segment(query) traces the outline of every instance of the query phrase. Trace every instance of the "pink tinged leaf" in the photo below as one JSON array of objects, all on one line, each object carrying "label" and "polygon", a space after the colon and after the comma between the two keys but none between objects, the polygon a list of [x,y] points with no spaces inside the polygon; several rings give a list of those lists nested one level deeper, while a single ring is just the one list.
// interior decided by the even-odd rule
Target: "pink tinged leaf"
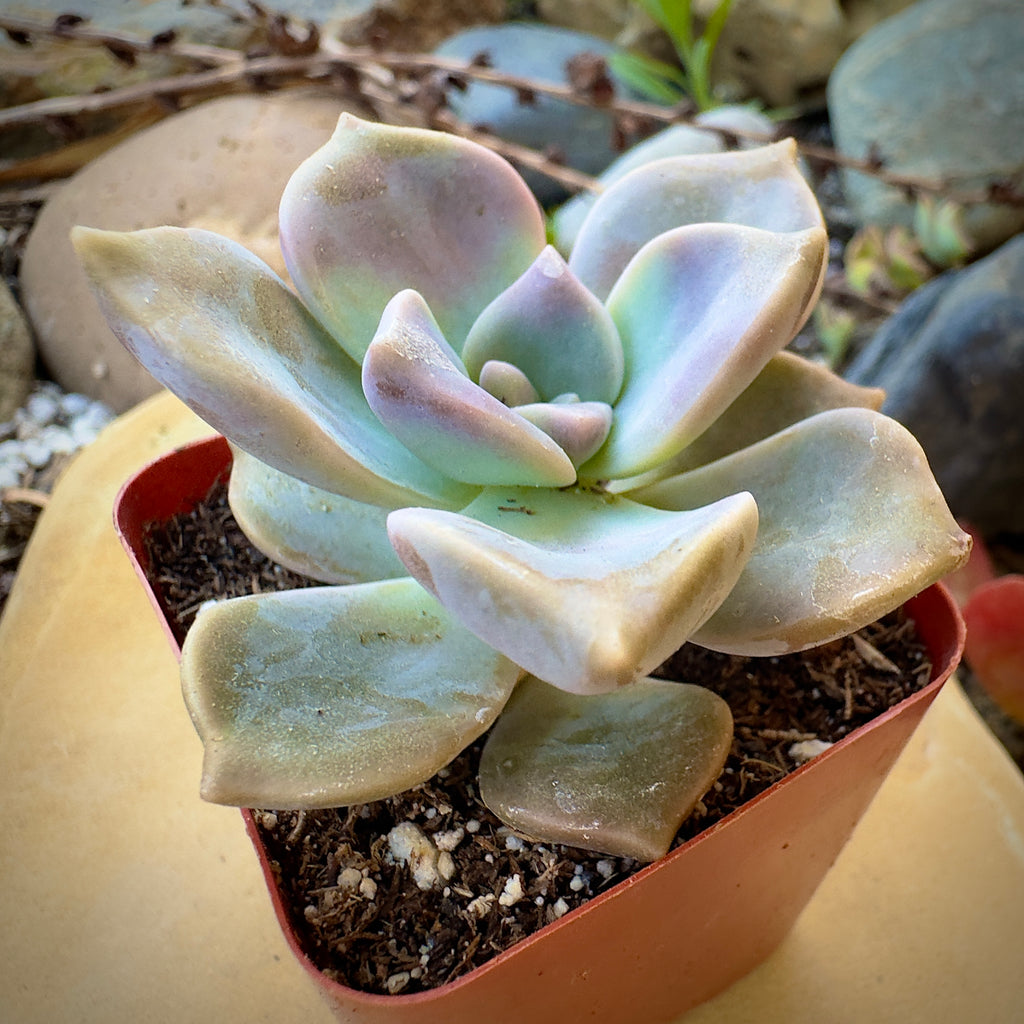
[{"label": "pink tinged leaf", "polygon": [[802,231],[814,227],[824,228],[823,218],[815,196],[798,169],[795,143],[790,140],[743,151],[674,157],[655,161],[630,172],[601,195],[583,224],[569,260],[570,269],[601,299],[606,298],[629,262],[644,245],[661,234],[684,225],[717,222],[749,226],[782,233]]},{"label": "pink tinged leaf", "polygon": [[734,494],[706,508],[671,516],[624,499],[591,492],[490,488],[460,514],[422,508],[399,509],[388,517],[388,533],[398,554],[411,573],[469,630],[540,679],[573,693],[603,693],[648,674],[686,641],[728,595],[750,554],[757,530],[758,510],[749,494]]},{"label": "pink tinged leaf", "polygon": [[540,396],[527,376],[517,366],[498,360],[490,360],[482,366],[479,376],[479,385],[490,394],[509,407],[513,407],[538,402]]},{"label": "pink tinged leaf", "polygon": [[470,331],[462,355],[469,373],[476,378],[487,360],[499,360],[513,364],[523,371],[546,402],[569,390],[577,393],[581,399],[613,403],[620,391],[623,377],[623,357],[616,327],[601,302],[579,282],[558,253],[549,245],[518,280],[501,293],[482,313]]},{"label": "pink tinged leaf", "polygon": [[849,408],[823,412],[747,448],[695,470],[630,493],[633,498],[661,508],[698,508],[743,486],[755,497],[761,518],[755,549],[737,583],[721,606],[693,636],[693,642],[717,650],[741,655],[766,656],[802,650],[848,635],[881,617],[967,561],[971,541],[953,519],[918,441],[899,423],[873,410]]},{"label": "pink tinged leaf", "polygon": [[648,678],[608,694],[578,696],[527,677],[521,682],[486,740],[479,771],[480,795],[489,808],[508,825],[547,842],[565,844],[607,854],[651,861],[666,853],[680,825],[720,775],[732,743],[732,717],[727,703],[709,690],[697,686]]},{"label": "pink tinged leaf", "polygon": [[561,488],[575,481],[576,473],[569,456],[546,434],[470,380],[456,354],[444,338],[421,295],[409,289],[396,295],[386,308],[378,330],[363,360],[363,386],[367,402],[390,433],[423,461],[463,482],[481,485],[503,484]]},{"label": "pink tinged leaf", "polygon": [[878,410],[884,399],[884,391],[878,388],[863,387],[846,381],[824,366],[785,350],[776,354],[740,396],[697,438],[670,460],[638,478],[616,481],[608,488],[618,493],[627,493],[665,478],[698,468],[766,438],[808,417],[830,409],[860,407]]},{"label": "pink tinged leaf", "polygon": [[386,507],[426,501],[461,508],[475,493],[417,459],[382,428],[362,397],[359,368],[269,267],[236,243],[208,231],[162,228],[126,233],[75,228],[71,239],[115,335],[156,378],[235,444],[270,466],[316,487]]},{"label": "pink tinged leaf", "polygon": [[1024,575],[1008,574],[983,583],[973,591],[962,609],[967,628],[965,655],[968,664],[982,686],[1003,710],[1018,722],[1024,725]]},{"label": "pink tinged leaf", "polygon": [[676,229],[648,244],[630,263],[607,302],[619,330],[626,359],[626,385],[615,407],[615,419],[606,445],[582,470],[589,479],[616,479],[641,474],[672,458],[706,430],[755,379],[770,359],[792,339],[811,309],[823,282],[827,238],[819,227],[788,235],[729,224],[705,224]]},{"label": "pink tinged leaf", "polygon": [[447,337],[460,349],[471,325],[484,307],[527,268],[545,244],[543,215],[525,183],[507,162],[479,145],[450,134],[367,122],[344,113],[330,142],[300,165],[285,189],[280,206],[281,243],[289,273],[304,301],[358,362],[374,334],[386,303],[400,290],[411,287],[424,295]]},{"label": "pink tinged leaf", "polygon": [[611,427],[613,415],[611,406],[601,402],[550,402],[516,406],[515,411],[549,435],[568,455],[576,467],[585,462],[603,445]]}]

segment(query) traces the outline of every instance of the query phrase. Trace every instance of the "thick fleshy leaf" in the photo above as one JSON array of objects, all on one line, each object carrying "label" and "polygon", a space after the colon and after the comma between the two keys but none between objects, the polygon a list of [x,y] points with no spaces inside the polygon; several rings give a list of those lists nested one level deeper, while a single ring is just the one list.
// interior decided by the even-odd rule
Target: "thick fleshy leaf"
[{"label": "thick fleshy leaf", "polygon": [[825,225],[815,196],[798,169],[795,143],[790,139],[764,147],[724,153],[674,157],[655,161],[631,172],[602,193],[581,228],[568,264],[580,280],[603,301],[631,259],[643,246],[658,235],[683,225],[716,222],[739,224],[787,234]]},{"label": "thick fleshy leaf", "polygon": [[581,465],[597,451],[606,439],[612,424],[613,414],[612,407],[602,402],[559,401],[517,406],[515,411],[549,435],[567,454],[575,466]]},{"label": "thick fleshy leaf", "polygon": [[545,243],[542,213],[525,183],[507,162],[479,145],[450,134],[367,122],[343,113],[331,140],[298,168],[285,189],[280,206],[281,243],[289,273],[304,301],[358,362],[370,342],[387,301],[405,287],[423,293],[448,339],[460,350],[470,326],[484,307],[528,267]]},{"label": "thick fleshy leaf", "polygon": [[234,242],[207,231],[161,228],[124,233],[75,228],[71,238],[114,333],[151,373],[211,425],[261,461],[323,489],[390,507],[427,500],[455,508],[470,500],[474,492],[422,463],[383,429],[362,396],[359,368],[319,325],[271,269]]},{"label": "thick fleshy leaf", "polygon": [[480,798],[505,823],[537,839],[651,862],[666,853],[677,830],[721,772],[732,743],[732,718],[727,702],[703,687],[647,678],[609,694],[582,696],[566,693],[529,676],[520,683],[487,740],[479,769]]},{"label": "thick fleshy leaf", "polygon": [[[748,106],[724,106],[698,114],[691,123],[671,125],[633,146],[610,164],[597,178],[605,190],[633,170],[659,159],[678,156],[721,152],[728,148],[725,139],[720,132],[701,129],[702,125],[730,131],[758,133],[770,137],[776,129],[769,118]],[[598,198],[597,194],[582,191],[557,209],[552,218],[552,227],[558,249],[567,254],[572,250],[581,227]],[[755,148],[763,143],[747,144],[740,138],[740,148]]]},{"label": "thick fleshy leaf", "polygon": [[728,594],[751,552],[757,528],[757,509],[749,494],[734,494],[707,508],[673,516],[624,499],[588,492],[490,488],[460,514],[422,508],[400,509],[390,514],[387,527],[394,547],[411,573],[469,629],[540,679],[574,693],[604,693],[647,674],[682,645]]},{"label": "thick fleshy leaf", "polygon": [[363,359],[362,378],[366,401],[391,434],[426,463],[465,483],[561,487],[575,482],[576,473],[570,458],[550,437],[469,379],[457,355],[442,335],[421,295],[408,289],[397,294],[386,307],[377,332]]},{"label": "thick fleshy leaf", "polygon": [[511,407],[538,402],[540,396],[527,376],[517,366],[498,360],[490,360],[484,364],[480,371],[478,382],[483,389],[507,406]]},{"label": "thick fleshy leaf", "polygon": [[426,780],[490,726],[507,700],[520,673],[518,668],[463,629],[415,582],[406,578],[344,587],[320,588],[259,595],[204,605],[187,637],[182,651],[182,683],[186,702],[205,747],[202,796],[211,802],[286,809],[328,807],[380,799]]},{"label": "thick fleshy leaf", "polygon": [[661,479],[697,468],[764,439],[808,417],[830,409],[856,407],[878,410],[884,399],[884,390],[851,384],[824,366],[784,350],[773,357],[745,391],[698,437],[673,458],[642,477],[631,481],[619,481],[609,489],[626,493]]},{"label": "thick fleshy leaf", "polygon": [[250,541],[264,554],[287,568],[326,583],[349,584],[406,576],[407,572],[389,543],[386,530],[387,509],[359,502],[313,487],[278,471],[236,448],[230,477],[229,502],[235,518]]},{"label": "thick fleshy leaf", "polygon": [[968,556],[971,540],[956,524],[934,479],[918,442],[895,420],[869,409],[841,409],[821,413],[722,460],[633,493],[632,497],[662,508],[699,508],[742,486],[755,495],[761,519],[754,552],[730,596],[691,640],[712,649],[744,655],[773,655],[797,651],[852,633],[885,614],[962,564]]},{"label": "thick fleshy leaf", "polygon": [[519,367],[535,386],[546,402],[566,391],[576,392],[581,399],[613,403],[622,387],[623,356],[616,328],[603,304],[580,284],[556,250],[548,245],[528,270],[483,311],[470,331],[462,355],[469,374],[477,379],[485,362],[499,359]]},{"label": "thick fleshy leaf", "polygon": [[822,229],[783,234],[730,224],[702,224],[672,230],[645,246],[627,268],[609,298],[608,307],[619,329],[626,360],[626,384],[616,405],[613,426],[604,448],[581,470],[587,479],[613,479],[637,475],[667,461],[702,434],[755,379],[771,357],[789,342],[809,313],[823,281],[827,239]]}]

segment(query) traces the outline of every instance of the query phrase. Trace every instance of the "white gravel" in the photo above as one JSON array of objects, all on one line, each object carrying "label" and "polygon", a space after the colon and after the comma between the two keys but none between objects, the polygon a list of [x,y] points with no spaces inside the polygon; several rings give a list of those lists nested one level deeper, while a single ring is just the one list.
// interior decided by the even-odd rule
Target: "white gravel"
[{"label": "white gravel", "polygon": [[91,442],[115,416],[109,407],[82,394],[65,392],[53,382],[39,382],[26,402],[9,422],[0,423],[0,488],[24,486],[34,472],[47,466],[55,456],[72,454]]}]

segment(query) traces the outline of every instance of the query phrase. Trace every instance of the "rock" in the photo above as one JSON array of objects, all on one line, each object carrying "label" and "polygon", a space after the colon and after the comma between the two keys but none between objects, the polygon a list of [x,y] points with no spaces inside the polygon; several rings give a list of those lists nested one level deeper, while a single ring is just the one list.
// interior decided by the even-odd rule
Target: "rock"
[{"label": "rock", "polygon": [[344,46],[383,45],[390,50],[417,52],[429,51],[449,37],[470,26],[502,22],[506,12],[506,0],[378,0],[355,5],[363,9],[346,11],[331,19],[324,27],[324,47],[330,50],[336,41]]},{"label": "rock", "polygon": [[[850,48],[837,65],[828,87],[828,102],[837,148],[846,155],[862,159],[875,152],[891,171],[955,181],[958,188],[973,189],[1007,177],[1024,185],[1024,7],[1019,0],[924,0],[875,27]],[[848,196],[863,224],[911,224],[912,206],[903,193],[862,174],[845,173]],[[965,227],[981,251],[991,249],[1024,227],[1024,208],[979,204],[966,210]]]},{"label": "rock", "polygon": [[[809,91],[822,87],[839,56],[850,43],[872,25],[907,6],[914,0],[859,0],[856,4],[837,0],[735,0],[716,49],[712,80],[721,93],[733,99],[755,96],[774,106],[794,103]],[[673,53],[664,36],[631,0],[541,0],[537,7],[544,20],[570,28],[589,31],[628,47],[635,47],[663,58]],[[697,34],[721,0],[693,0]]]},{"label": "rock", "polygon": [[44,207],[28,239],[21,268],[22,299],[36,333],[39,350],[53,378],[68,391],[81,392],[121,412],[158,389],[158,385],[119,344],[96,306],[67,237],[75,223],[118,231],[163,225],[207,227],[241,242],[282,274],[284,269],[277,242],[277,204],[286,181],[299,163],[328,139],[344,106],[337,98],[309,92],[272,95],[228,97],[210,101],[173,116],[122,143],[76,173]]},{"label": "rock", "polygon": [[544,22],[556,26],[589,33],[614,42],[623,47],[636,49],[662,59],[672,60],[674,50],[666,35],[635,0],[539,0],[537,7],[538,15]]},{"label": "rock", "polygon": [[[864,0],[855,4],[838,0],[735,0],[718,43],[712,70],[712,81],[723,85],[728,91],[757,96],[772,106],[791,104],[824,85],[841,54],[865,29],[907,6],[914,0]],[[718,0],[695,0],[694,10],[699,18],[706,19],[718,5]]]},{"label": "rock", "polygon": [[[555,146],[569,166],[589,174],[598,174],[619,154],[613,117],[606,111],[537,95],[534,102],[523,102],[514,89],[488,83],[471,82],[463,93],[453,89],[449,94],[450,106],[457,117],[470,125],[483,126],[502,138],[543,152]],[[589,52],[605,58],[618,51],[614,45],[595,36],[539,24],[511,23],[472,29],[454,35],[435,50],[436,55],[467,61],[485,52],[494,69],[555,84],[568,85],[566,64],[572,57]],[[566,196],[561,186],[540,174],[523,174],[541,201],[547,203]],[[618,81],[617,87],[622,95],[636,96]]]},{"label": "rock", "polygon": [[28,325],[6,283],[0,280],[0,423],[10,420],[14,413],[25,401],[33,385],[35,365],[35,352]]},{"label": "rock", "polygon": [[[182,70],[194,66],[165,55],[150,55],[132,65],[121,60],[101,46],[81,46],[45,36],[33,36],[30,46],[16,44],[5,35],[0,34],[0,93],[6,105],[46,97],[115,88]],[[48,24],[69,9],[89,21],[91,27],[114,32],[122,32],[147,38],[166,30],[173,30],[180,41],[244,48],[255,40],[254,25],[239,21],[227,6],[183,4],[176,0],[131,0],[115,3],[104,0],[9,0],[2,5],[5,14]]]},{"label": "rock", "polygon": [[1019,236],[986,258],[961,271],[948,272],[913,293],[852,364],[845,375],[856,383],[883,387],[888,393],[882,410],[906,425],[920,440],[954,515],[972,523],[982,535],[1024,532],[1024,426],[1019,399],[1024,390],[1024,236]]},{"label": "rock", "polygon": [[[111,411],[104,405],[79,394],[67,394],[51,381],[40,381],[34,385],[23,405],[16,409],[8,422],[0,424],[0,488],[17,486],[30,479],[37,488],[42,477],[59,471],[67,457],[93,441],[113,417]],[[39,474],[45,468],[48,474]]]}]

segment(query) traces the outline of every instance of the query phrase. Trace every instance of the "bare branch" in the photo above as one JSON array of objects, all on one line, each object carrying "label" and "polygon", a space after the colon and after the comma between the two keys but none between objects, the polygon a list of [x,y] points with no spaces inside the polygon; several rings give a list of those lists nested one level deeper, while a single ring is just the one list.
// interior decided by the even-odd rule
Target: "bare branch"
[{"label": "bare branch", "polygon": [[[319,50],[303,55],[249,57],[239,51],[177,42],[157,36],[149,40],[124,34],[99,31],[82,22],[46,24],[0,14],[0,28],[21,39],[39,35],[94,43],[132,53],[166,52],[206,65],[202,70],[181,73],[101,93],[49,98],[0,111],[0,130],[156,101],[173,105],[186,98],[241,89],[283,88],[331,78],[356,89],[362,99],[406,121],[429,122],[479,141],[574,188],[595,189],[595,180],[558,164],[547,155],[483,134],[457,121],[445,112],[445,88],[471,80],[504,86],[531,100],[545,96],[581,106],[594,106],[593,90],[568,83],[552,83],[494,70],[485,60],[459,61],[425,54],[397,53],[350,47],[317,35],[309,25],[310,40],[319,40]],[[991,202],[1016,207],[1024,206],[1024,192],[1015,182],[999,182],[987,188],[959,189],[955,182],[894,172],[874,155],[859,160],[822,146],[799,142],[800,152],[809,159],[863,173],[911,194],[933,193],[966,205]],[[687,124],[718,134],[732,147],[738,140],[761,144],[776,140],[775,134],[695,125],[692,104],[667,107],[602,93],[601,108],[643,124]]]}]

